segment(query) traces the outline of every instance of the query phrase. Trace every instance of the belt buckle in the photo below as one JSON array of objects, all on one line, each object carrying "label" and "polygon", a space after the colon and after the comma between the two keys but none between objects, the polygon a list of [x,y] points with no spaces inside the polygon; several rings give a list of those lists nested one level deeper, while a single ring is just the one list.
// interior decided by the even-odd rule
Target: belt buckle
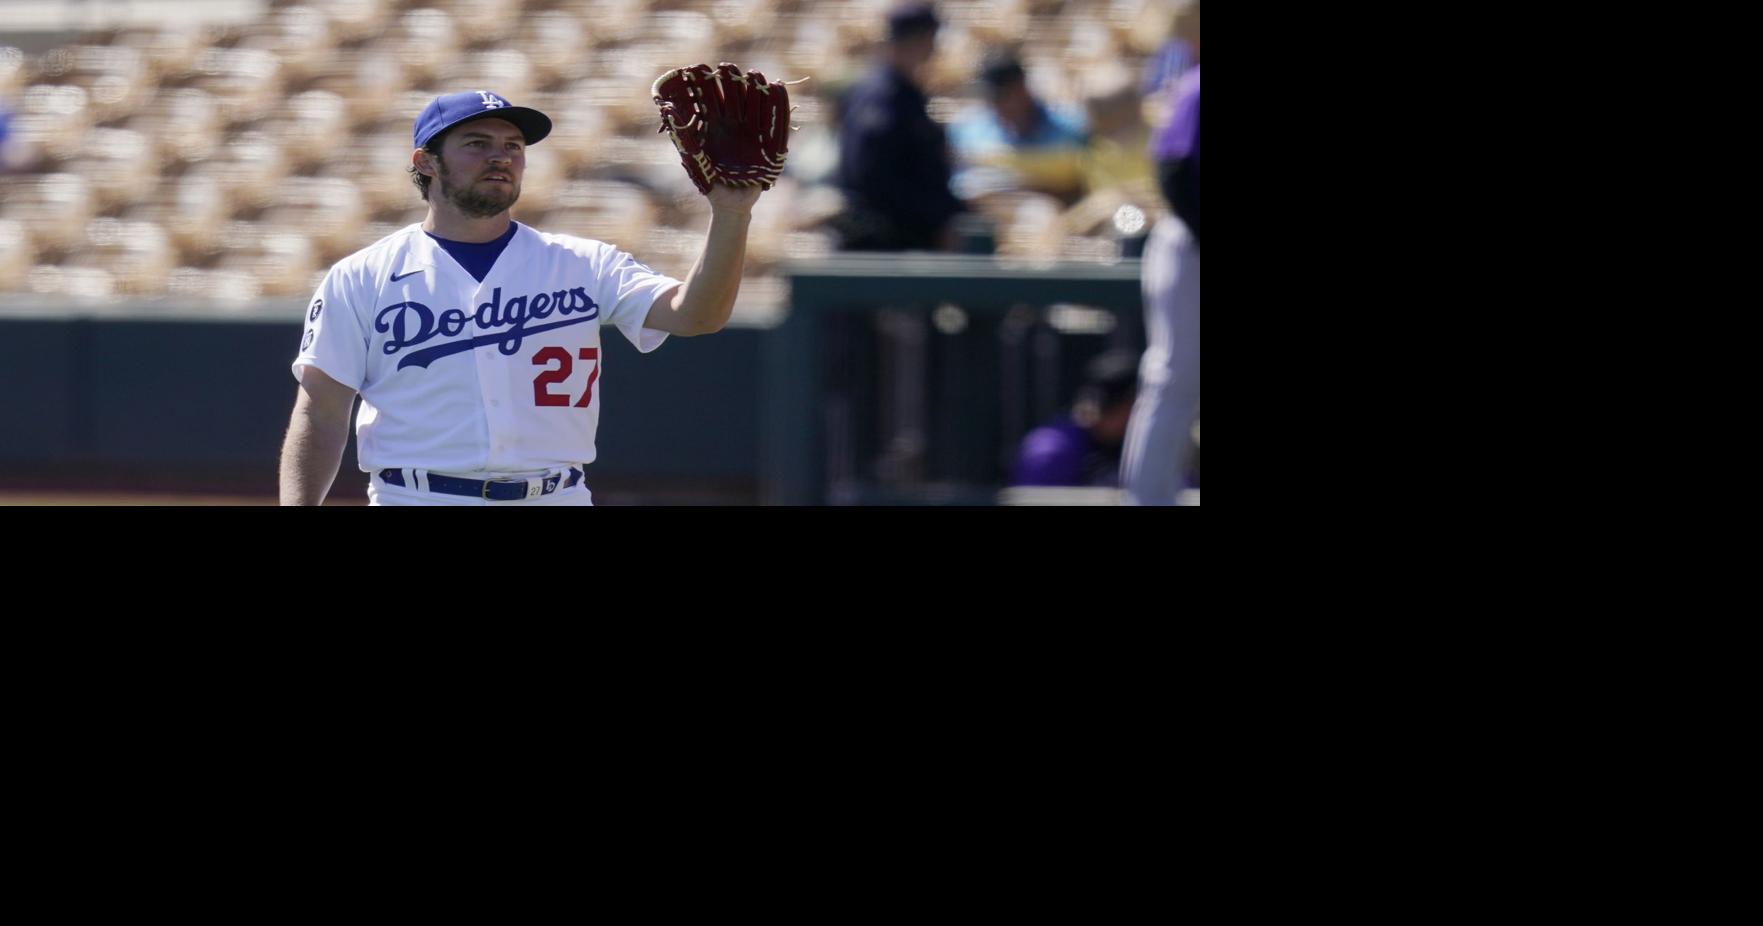
[{"label": "belt buckle", "polygon": [[490,480],[485,480],[481,482],[480,496],[482,500],[490,500],[488,493],[490,487],[492,483]]}]

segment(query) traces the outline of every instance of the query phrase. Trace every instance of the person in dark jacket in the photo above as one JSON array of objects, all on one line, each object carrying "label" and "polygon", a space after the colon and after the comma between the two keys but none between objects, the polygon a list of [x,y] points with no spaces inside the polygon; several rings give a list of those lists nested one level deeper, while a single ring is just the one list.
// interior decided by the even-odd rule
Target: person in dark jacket
[{"label": "person in dark jacket", "polygon": [[844,251],[954,250],[955,236],[951,221],[964,207],[949,189],[951,170],[944,129],[929,116],[924,88],[926,69],[934,53],[939,22],[932,4],[912,3],[891,10],[888,20],[888,39],[872,71],[849,88],[839,104],[840,144],[838,183],[847,200],[846,211],[833,222]]}]

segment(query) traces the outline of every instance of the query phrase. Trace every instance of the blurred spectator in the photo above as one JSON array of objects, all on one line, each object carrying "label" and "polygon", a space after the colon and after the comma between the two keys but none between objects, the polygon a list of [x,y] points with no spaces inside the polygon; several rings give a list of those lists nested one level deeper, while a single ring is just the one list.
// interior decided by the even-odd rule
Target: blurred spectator
[{"label": "blurred spectator", "polygon": [[13,136],[11,129],[12,116],[4,99],[0,99],[0,176],[23,167],[28,158],[23,144]]},{"label": "blurred spectator", "polygon": [[1085,100],[1089,129],[1089,142],[1083,156],[1083,177],[1086,190],[1093,194],[1109,190],[1123,191],[1126,199],[1137,202],[1156,195],[1156,177],[1153,163],[1148,151],[1150,139],[1149,128],[1144,121],[1141,100],[1128,76],[1101,88]]},{"label": "blurred spectator", "polygon": [[1160,215],[1166,208],[1158,186],[1155,166],[1150,155],[1150,131],[1143,117],[1143,100],[1131,75],[1123,68],[1099,76],[1095,90],[1085,97],[1090,137],[1081,159],[1085,197],[1062,214],[1065,235],[1116,234],[1122,236],[1123,256],[1138,256],[1149,216]]},{"label": "blurred spectator", "polygon": [[1031,431],[1022,441],[1011,482],[1012,486],[1064,486],[1115,487],[1119,482],[1122,446],[1134,400],[1137,377],[1138,358],[1130,352],[1112,351],[1097,356],[1087,367],[1086,381],[1074,400],[1070,413]]},{"label": "blurred spectator", "polygon": [[1176,505],[1191,464],[1200,406],[1200,250],[1199,227],[1200,90],[1198,0],[1193,0],[1178,16],[1178,29],[1193,50],[1196,65],[1181,78],[1169,121],[1157,137],[1153,153],[1158,160],[1163,189],[1175,214],[1158,221],[1145,247],[1142,280],[1146,317],[1147,347],[1140,364],[1140,390],[1128,429],[1121,478],[1126,504]]},{"label": "blurred spectator", "polygon": [[1030,93],[1025,69],[1015,54],[1000,52],[988,57],[980,74],[986,97],[986,106],[961,118],[951,129],[951,140],[962,169],[955,179],[955,192],[966,199],[992,192],[1023,189],[1055,195],[1070,204],[1082,191],[1082,155],[1087,140],[1081,118],[1052,110]]},{"label": "blurred spectator", "polygon": [[12,90],[20,81],[24,70],[22,53],[18,49],[6,46],[0,46],[0,175],[10,170],[9,139],[11,135],[9,98]]},{"label": "blurred spectator", "polygon": [[847,198],[846,211],[830,223],[840,236],[841,249],[862,251],[953,250],[955,236],[950,220],[964,208],[949,189],[950,167],[944,130],[928,114],[924,89],[927,66],[934,54],[939,21],[931,4],[914,3],[894,8],[888,15],[888,38],[873,69],[846,92],[839,105],[840,153],[838,184]]}]

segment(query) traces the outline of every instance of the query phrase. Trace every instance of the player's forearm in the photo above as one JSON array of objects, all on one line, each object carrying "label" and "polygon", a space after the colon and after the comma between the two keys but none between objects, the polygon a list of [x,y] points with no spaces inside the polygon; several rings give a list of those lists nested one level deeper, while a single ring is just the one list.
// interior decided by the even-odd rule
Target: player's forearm
[{"label": "player's forearm", "polygon": [[751,209],[715,209],[713,213],[703,252],[684,282],[678,307],[679,316],[687,320],[695,333],[704,334],[721,330],[730,318],[742,278],[744,258],[751,218]]},{"label": "player's forearm", "polygon": [[309,506],[322,504],[337,475],[347,439],[347,417],[339,424],[314,413],[314,407],[301,402],[292,418],[281,455],[279,503],[284,506]]}]

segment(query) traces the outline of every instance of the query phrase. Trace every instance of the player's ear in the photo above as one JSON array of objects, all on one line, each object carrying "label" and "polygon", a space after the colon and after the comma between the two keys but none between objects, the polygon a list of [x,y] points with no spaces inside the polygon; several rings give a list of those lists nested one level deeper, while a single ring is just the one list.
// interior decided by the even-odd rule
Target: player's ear
[{"label": "player's ear", "polygon": [[430,177],[434,177],[436,173],[431,154],[426,149],[418,148],[413,150],[412,163],[418,173]]}]

